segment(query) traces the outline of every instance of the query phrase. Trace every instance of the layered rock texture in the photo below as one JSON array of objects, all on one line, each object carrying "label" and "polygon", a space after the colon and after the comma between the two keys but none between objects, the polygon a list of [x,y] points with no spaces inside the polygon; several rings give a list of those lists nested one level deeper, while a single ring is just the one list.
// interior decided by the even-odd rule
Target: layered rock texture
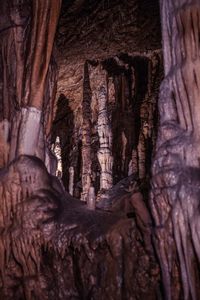
[{"label": "layered rock texture", "polygon": [[[157,133],[156,129],[158,118],[157,104],[159,87],[163,74],[159,13],[159,4],[152,1],[92,1],[78,2],[69,7],[69,3],[64,1],[56,37],[58,66],[58,86],[57,95],[58,99],[57,115],[53,126],[54,136],[60,135],[63,152],[62,157],[64,169],[62,178],[65,188],[69,191],[70,171],[72,167],[74,172],[74,196],[87,200],[87,194],[91,186],[95,188],[96,195],[103,191],[108,189],[114,184],[131,174],[137,173],[141,179],[149,175],[152,155]],[[65,131],[58,130],[65,125]],[[150,10],[152,15],[147,16]],[[64,118],[64,106],[66,114]],[[63,104],[59,105],[60,100]]]},{"label": "layered rock texture", "polygon": [[182,0],[177,2],[171,1],[161,1],[164,55],[165,78],[162,83],[159,103],[160,113],[160,124],[155,158],[153,166],[151,209],[155,222],[155,247],[159,258],[162,271],[163,284],[166,299],[199,299],[200,295],[199,282],[199,253],[200,249],[199,238],[199,184],[200,180],[199,165],[199,121],[199,68],[199,42],[197,38],[199,31],[199,23],[200,5],[198,1],[193,2]]},{"label": "layered rock texture", "polygon": [[[1,182],[0,187],[1,198],[0,219],[1,224],[0,243],[1,258],[0,263],[1,274],[0,279],[0,295],[1,299],[100,299],[137,299],[139,294],[142,298],[154,299],[159,291],[158,281],[159,277],[159,268],[153,255],[150,240],[150,216],[143,214],[139,207],[143,202],[142,194],[126,192],[127,205],[126,209],[119,205],[108,212],[101,210],[91,211],[79,201],[74,199],[65,192],[57,178],[49,174],[41,159],[31,156],[20,156],[17,160],[13,161],[0,175]],[[133,211],[138,205],[136,221],[140,219],[139,227],[133,219],[127,218],[126,213]],[[119,194],[116,202],[123,202]],[[145,234],[146,242],[142,242]]]},{"label": "layered rock texture", "polygon": [[[199,182],[199,46],[199,2],[183,0],[176,1],[130,0],[60,0],[0,0],[0,213],[0,300],[83,299],[133,300],[140,299],[195,300],[199,299]],[[162,23],[163,50],[161,44],[160,14]]]}]

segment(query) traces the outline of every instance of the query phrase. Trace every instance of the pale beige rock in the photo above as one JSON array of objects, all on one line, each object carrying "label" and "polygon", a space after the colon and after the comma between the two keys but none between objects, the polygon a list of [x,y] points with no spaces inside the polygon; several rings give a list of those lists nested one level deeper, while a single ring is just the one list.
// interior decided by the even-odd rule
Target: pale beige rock
[{"label": "pale beige rock", "polygon": [[99,145],[100,143],[98,154],[98,158],[100,165],[101,169],[100,180],[100,189],[104,189],[106,190],[112,187],[113,182],[112,175],[113,158],[112,155],[112,133],[110,123],[108,116],[107,107],[107,93],[106,86],[102,86],[99,88],[98,99],[98,127],[97,127],[99,138]]},{"label": "pale beige rock", "polygon": [[96,204],[95,206],[96,201],[95,190],[93,186],[91,186],[89,191],[89,195],[88,199],[87,204],[88,209],[92,210],[96,210],[95,209]]},{"label": "pale beige rock", "polygon": [[73,197],[74,185],[74,169],[72,165],[69,169],[69,192]]}]

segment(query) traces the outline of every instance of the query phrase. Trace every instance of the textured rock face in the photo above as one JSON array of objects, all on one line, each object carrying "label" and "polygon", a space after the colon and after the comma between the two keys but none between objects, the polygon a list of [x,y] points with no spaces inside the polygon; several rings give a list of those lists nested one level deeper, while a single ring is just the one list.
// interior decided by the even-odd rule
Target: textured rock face
[{"label": "textured rock face", "polygon": [[[0,173],[0,298],[9,300],[78,299],[152,299],[161,298],[159,282],[160,276],[151,241],[153,224],[148,208],[148,196],[151,159],[156,138],[158,89],[162,75],[162,62],[158,5],[155,1],[93,1],[87,0],[63,1],[60,13],[61,1],[35,0],[9,1],[1,0],[0,36],[2,41],[0,49],[0,165],[2,169]],[[52,147],[56,149],[59,160],[58,178],[62,176],[62,182],[51,174],[56,174],[55,156],[51,153]],[[59,12],[60,19],[55,42],[56,48],[52,57],[54,37]],[[82,201],[76,199],[69,195],[66,190],[72,195],[88,202],[88,206]],[[58,82],[56,105],[54,101]],[[54,58],[57,60],[58,78],[56,64]],[[53,122],[53,110],[56,115]]]},{"label": "textured rock face", "polygon": [[[159,87],[162,76],[162,58],[160,49],[141,56],[127,55],[120,55],[105,60],[87,61],[87,75],[84,71],[84,66],[79,66],[76,70],[77,62],[73,67],[75,72],[68,78],[68,67],[72,67],[64,64],[60,67],[65,69],[65,74],[61,70],[58,85],[58,96],[62,88],[62,93],[59,97],[56,118],[52,128],[53,138],[54,143],[56,136],[60,136],[62,151],[63,173],[63,182],[67,191],[69,188],[69,171],[73,166],[74,174],[74,188],[73,193],[76,197],[80,197],[81,188],[87,187],[84,193],[89,190],[90,185],[95,187],[96,195],[102,189],[107,189],[107,187],[134,173],[138,173],[140,178],[149,177],[151,161],[157,133],[156,127],[158,118],[157,105]],[[105,88],[104,99],[100,99],[101,95],[100,91],[103,86]],[[103,100],[105,100],[106,105],[102,111]],[[102,180],[108,181],[103,187]],[[74,85],[69,82],[78,82]],[[102,135],[101,130],[106,132]]]},{"label": "textured rock face", "polygon": [[60,17],[56,39],[56,44],[58,48],[57,56],[59,68],[58,90],[59,94],[63,93],[70,100],[71,104],[76,108],[79,104],[82,98],[83,66],[86,60],[98,60],[103,61],[107,59],[118,58],[118,55],[124,53],[136,56],[144,56],[152,51],[161,49],[161,36],[159,10],[159,5],[158,1],[148,0],[114,1],[116,0],[102,1],[84,0],[84,6],[79,10],[74,10],[70,11],[68,7],[70,1],[63,1],[63,6]]},{"label": "textured rock face", "polygon": [[69,5],[69,1],[63,1],[63,7],[60,18],[59,26],[57,34],[57,41],[58,47],[66,58],[74,61],[82,59],[99,59],[111,57],[119,53],[145,52],[149,50],[161,49],[161,36],[159,10],[159,1],[147,0],[111,0],[107,1],[85,0],[81,9],[66,9]]},{"label": "textured rock face", "polygon": [[20,154],[27,154],[34,155],[48,162],[49,171],[51,163],[49,155],[48,143],[53,114],[53,105],[55,98],[55,92],[56,74],[55,63],[51,57],[56,28],[61,6],[61,1],[54,2],[50,2],[38,0],[34,1],[25,0],[21,1],[13,0],[9,2],[1,0],[1,15],[2,23],[0,51],[0,68],[1,72],[0,77],[0,99],[1,105],[0,113],[1,129],[0,142],[3,151],[0,154],[1,167],[5,166]]},{"label": "textured rock face", "polygon": [[[59,66],[57,98],[62,97],[62,107],[58,105],[56,119],[53,128],[53,143],[56,136],[60,135],[62,150],[62,161],[64,168],[62,180],[66,189],[69,190],[70,171],[73,167],[73,195],[86,200],[91,185],[95,188],[96,195],[101,191],[116,183],[123,178],[134,173],[139,173],[140,178],[147,176],[150,170],[151,159],[156,138],[158,89],[162,78],[162,62],[159,11],[158,2],[152,1],[77,1],[71,6],[64,0],[56,36],[58,68]],[[102,117],[99,90],[104,86],[106,90],[105,97],[107,107],[104,114],[107,129],[105,137],[101,138],[99,129],[100,115]],[[102,138],[106,141],[108,137],[111,144],[102,146]],[[63,118],[63,111],[66,107],[66,117]],[[58,128],[64,128],[64,133]]]},{"label": "textured rock face", "polygon": [[[143,225],[137,225],[135,221],[126,217],[126,210],[115,208],[112,213],[101,210],[93,212],[89,210],[79,201],[74,199],[65,193],[58,179],[48,174],[47,170],[42,161],[37,158],[29,156],[21,156],[11,164],[0,175],[0,195],[1,199],[0,214],[0,247],[1,253],[0,268],[1,272],[0,281],[0,298],[9,300],[18,299],[61,299],[135,299],[142,298],[155,299],[158,291],[159,268],[155,261],[150,244],[144,240],[144,236],[151,236],[149,220],[140,213],[138,204],[131,207],[131,203],[137,202],[142,204],[143,200],[135,194],[124,193],[123,198],[126,197],[129,202],[129,214],[137,206],[137,214]],[[120,198],[116,201],[121,202]]]},{"label": "textured rock face", "polygon": [[161,5],[163,27],[165,77],[162,83],[159,102],[160,116],[160,123],[156,155],[152,169],[153,173],[151,207],[156,226],[155,231],[155,246],[160,262],[161,267],[166,299],[199,299],[200,295],[199,258],[199,252],[200,248],[199,239],[199,189],[200,185],[199,158],[200,119],[199,114],[199,57],[199,43],[196,37],[199,33],[199,24],[200,6],[198,1],[193,2],[182,0],[176,2],[162,0]]},{"label": "textured rock face", "polygon": [[[135,299],[198,300],[200,295],[199,254],[199,192],[200,188],[199,155],[200,136],[199,77],[199,35],[200,5],[198,0],[160,0],[163,36],[165,78],[162,84],[159,103],[160,121],[156,151],[152,171],[151,198],[149,202],[149,183],[151,160],[157,134],[157,107],[158,89],[162,76],[162,60],[158,2],[151,0],[69,0],[63,1],[61,10],[61,0],[0,0],[0,218],[0,298],[9,300],[76,299]],[[54,157],[50,150],[51,145],[60,140],[59,150],[62,162],[62,183],[52,173],[56,171]],[[52,52],[59,14],[60,18],[56,41],[58,49],[55,53],[59,67],[57,102],[55,107],[56,66]],[[159,269],[155,259],[159,260],[162,276],[162,290],[159,285]],[[76,197],[87,201],[89,206],[67,194],[66,190]],[[57,115],[53,123],[53,110]]]}]

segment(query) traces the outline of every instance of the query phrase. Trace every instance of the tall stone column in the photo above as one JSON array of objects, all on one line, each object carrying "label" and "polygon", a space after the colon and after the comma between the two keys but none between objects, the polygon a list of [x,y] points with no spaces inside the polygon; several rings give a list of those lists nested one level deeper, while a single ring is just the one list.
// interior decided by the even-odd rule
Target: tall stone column
[{"label": "tall stone column", "polygon": [[[8,26],[1,38],[2,42],[0,48],[0,52],[3,62],[3,96],[3,108],[1,118],[4,122],[0,126],[2,129],[0,133],[0,143],[6,143],[6,149],[9,153],[3,159],[5,164],[22,154],[33,155],[37,156],[45,161],[47,142],[50,127],[49,120],[52,122],[52,105],[55,94],[55,69],[51,60],[53,45],[61,4],[61,0],[55,1],[40,0],[28,1],[23,1],[11,0],[8,5],[8,1],[2,0],[2,6],[8,14],[7,18],[12,26]],[[8,132],[9,138],[9,148],[7,144],[8,140],[5,136]],[[16,63],[11,64],[12,60]],[[50,111],[47,107],[51,107]],[[22,10],[23,5],[23,14]]]},{"label": "tall stone column", "polygon": [[113,163],[112,150],[112,134],[111,127],[108,115],[107,104],[107,88],[105,85],[101,85],[99,89],[98,96],[98,109],[99,107],[98,116],[98,125],[99,145],[98,158],[101,169],[100,182],[100,189],[107,190],[111,188],[113,183],[112,172]]},{"label": "tall stone column", "polygon": [[90,186],[91,188],[91,172],[92,174],[91,166],[92,162],[91,161],[91,95],[90,80],[89,75],[88,64],[86,61],[84,68],[84,73],[83,92],[82,113],[83,120],[82,127],[82,191],[81,198],[82,200],[87,202],[88,201]]}]

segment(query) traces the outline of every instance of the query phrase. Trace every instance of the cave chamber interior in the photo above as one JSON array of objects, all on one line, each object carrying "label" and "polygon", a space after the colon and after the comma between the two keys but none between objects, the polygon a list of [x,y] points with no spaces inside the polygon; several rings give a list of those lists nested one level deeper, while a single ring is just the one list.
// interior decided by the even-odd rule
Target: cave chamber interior
[{"label": "cave chamber interior", "polygon": [[[65,0],[61,1],[33,0],[0,0],[1,15],[0,22],[0,199],[0,299],[5,300],[83,299],[108,300],[164,299],[159,264],[152,240],[152,232],[154,224],[149,204],[149,198],[152,160],[154,156],[159,124],[158,102],[160,85],[163,78],[163,65],[159,3],[154,0]],[[177,290],[181,289],[177,283]]]}]

